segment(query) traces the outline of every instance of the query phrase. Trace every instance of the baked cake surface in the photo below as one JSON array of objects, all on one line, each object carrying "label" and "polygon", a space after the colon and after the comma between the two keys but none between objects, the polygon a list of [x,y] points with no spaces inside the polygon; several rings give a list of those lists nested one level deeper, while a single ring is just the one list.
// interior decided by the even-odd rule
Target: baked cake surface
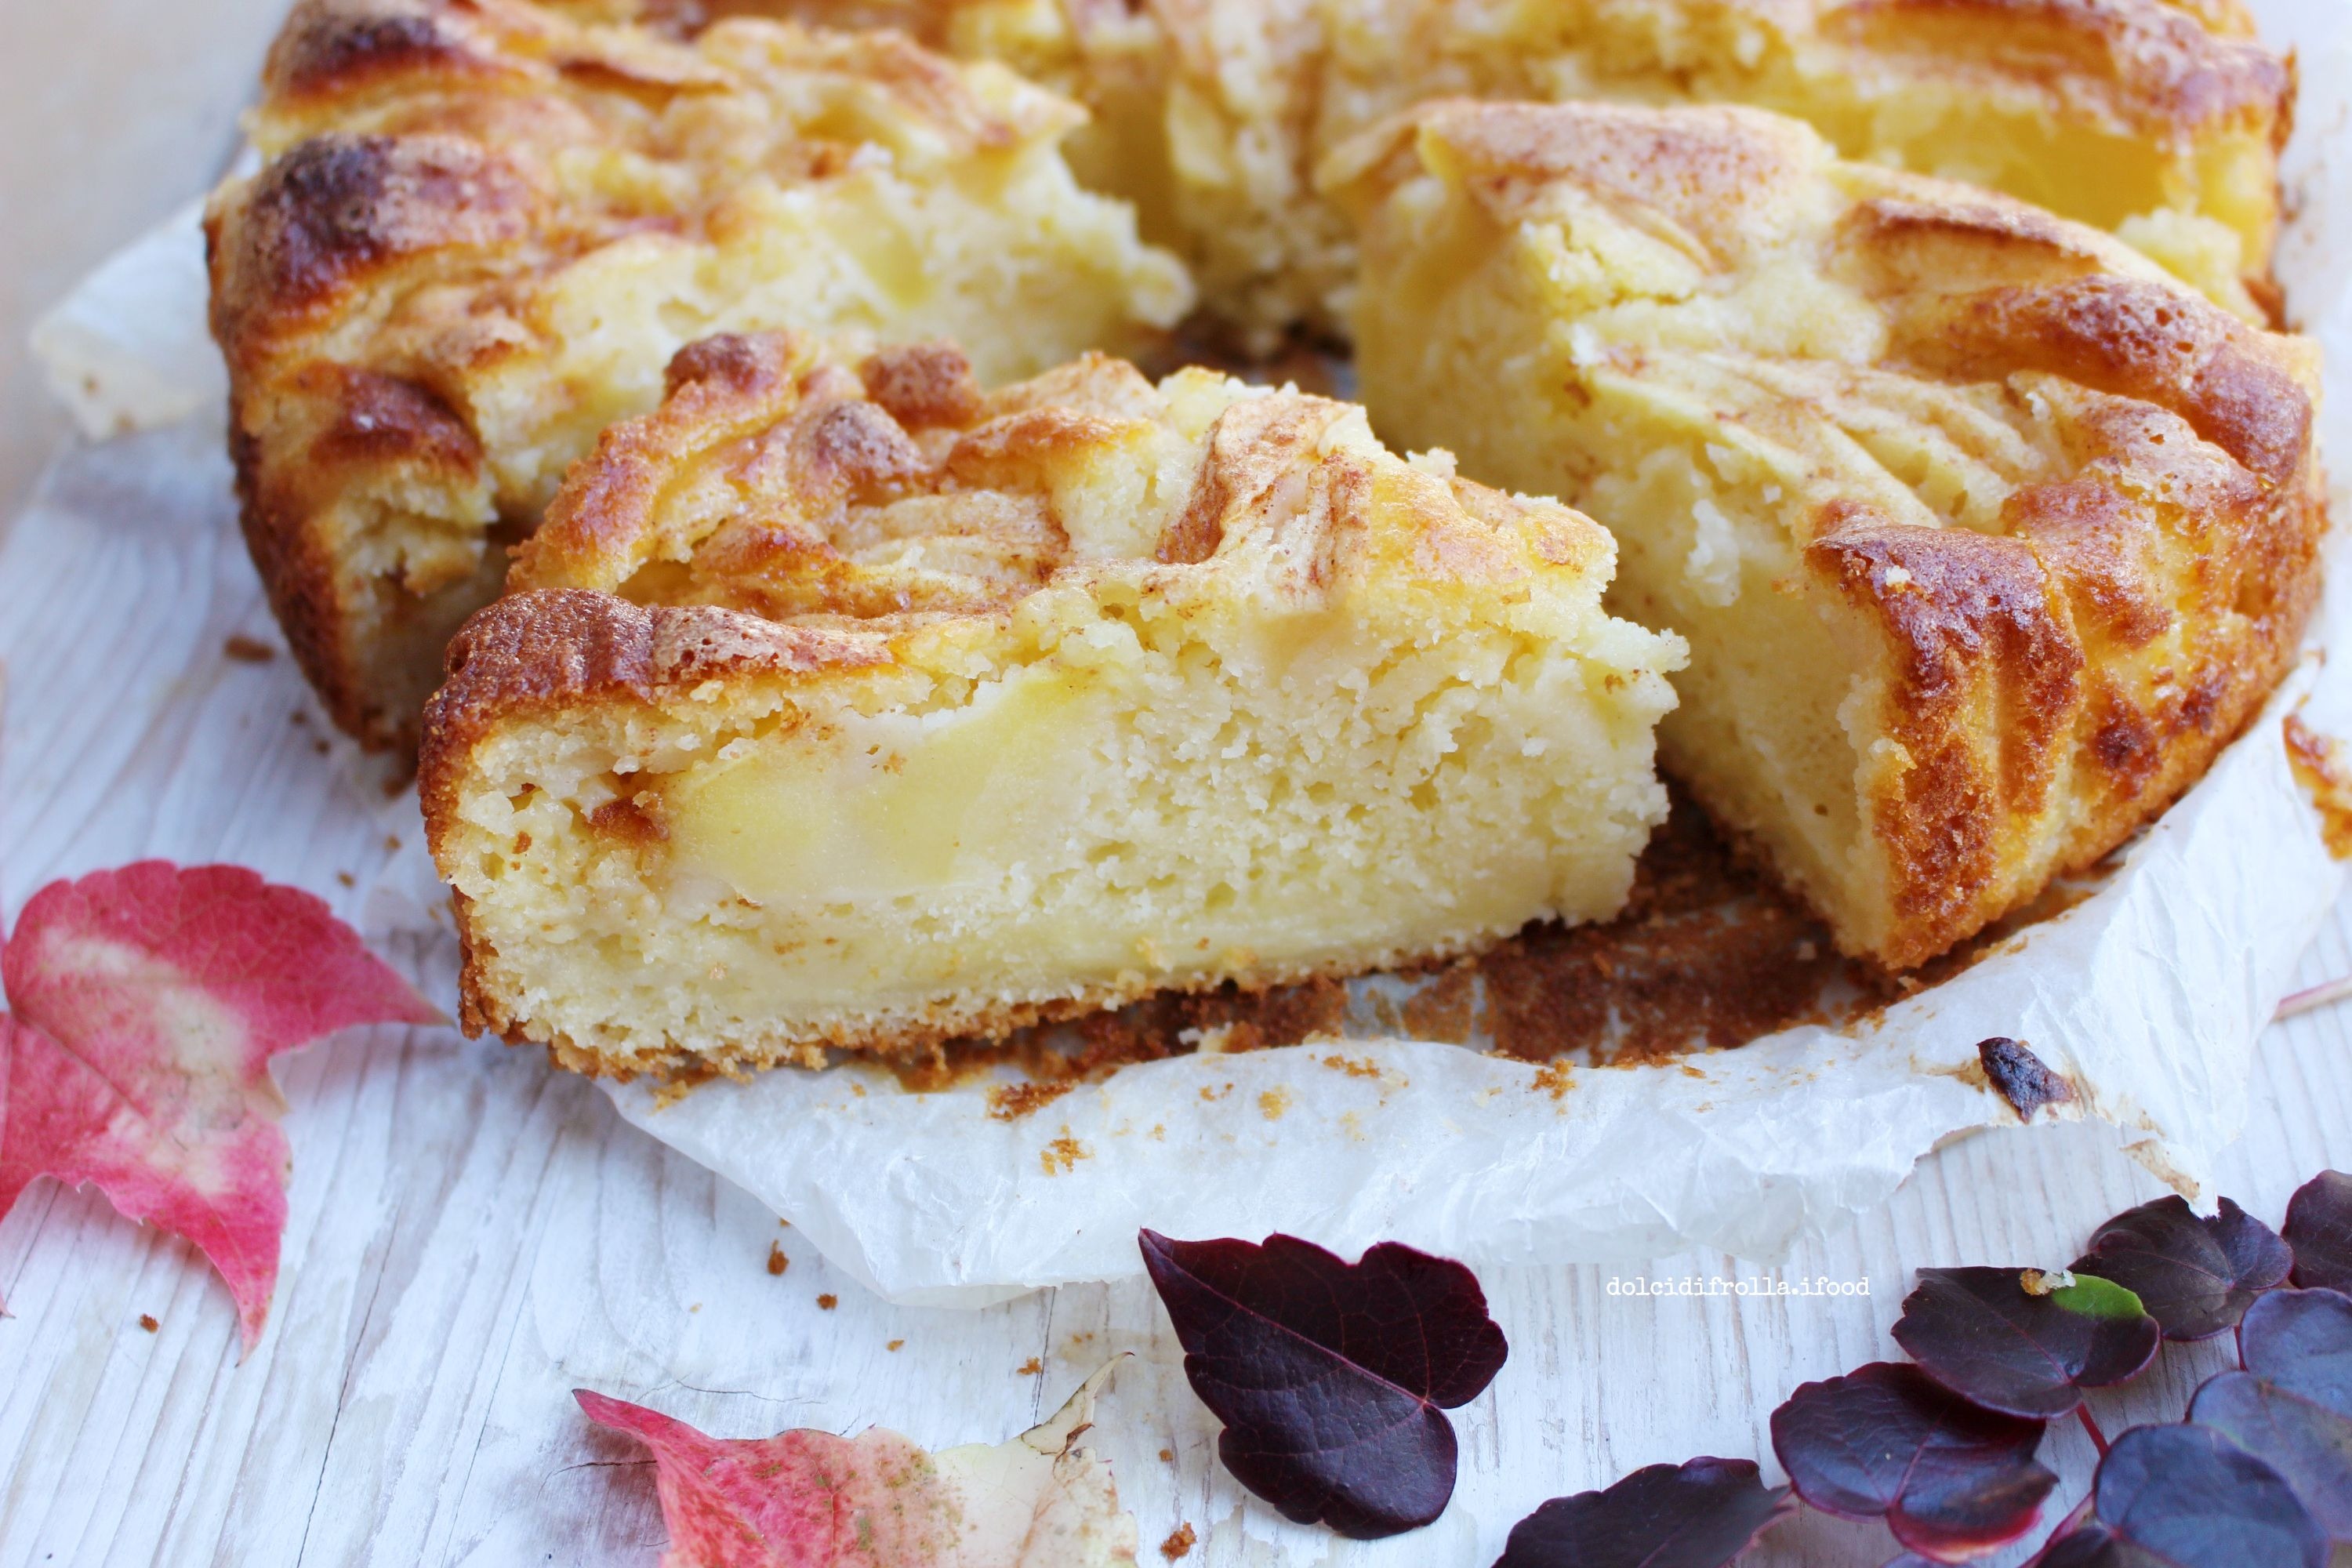
[{"label": "baked cake surface", "polygon": [[1651,758],[1681,646],[1601,611],[1614,549],[1601,528],[1557,503],[1510,497],[1454,478],[1443,454],[1406,463],[1379,445],[1356,406],[1185,370],[1155,385],[1123,363],[1093,356],[989,395],[949,348],[887,350],[852,368],[801,339],[714,338],[679,354],[663,407],[606,433],[517,561],[509,593],[462,631],[427,721],[420,784],[434,857],[458,897],[467,1026],[547,1043],[570,1066],[614,1071],[805,1059],[824,1047],[899,1050],[1118,1004],[1159,988],[1256,987],[1472,951],[1538,918],[1604,919],[1622,903],[1635,858],[1666,805]]},{"label": "baked cake surface", "polygon": [[1354,262],[1349,225],[1317,192],[1322,159],[1372,122],[1429,97],[1756,105],[1807,120],[1851,156],[1990,185],[2121,234],[2231,308],[2252,316],[2271,296],[2267,279],[2291,79],[2284,62],[2258,44],[2239,0],[1145,0],[1132,6],[1084,0],[767,0],[811,17],[894,22],[957,53],[1001,58],[1089,102],[1097,119],[1071,143],[1081,174],[1139,202],[1150,234],[1186,253],[1213,307],[1261,333],[1297,321],[1342,331]]},{"label": "baked cake surface", "polygon": [[604,19],[634,6],[504,0],[302,0],[273,48],[250,133],[268,162],[217,194],[209,215],[214,327],[231,371],[232,433],[248,541],[295,652],[340,724],[373,744],[408,744],[450,632],[498,591],[509,542],[529,531],[570,464],[607,424],[654,405],[666,363],[682,343],[716,331],[785,327],[898,337],[954,334],[992,379],[1032,374],[1087,347],[1129,345],[1180,317],[1191,296],[1180,264],[1138,241],[1130,209],[1077,186],[1056,148],[1083,112],[992,64],[956,65],[893,35],[834,36],[769,19],[725,19],[698,30]]},{"label": "baked cake surface", "polygon": [[1919,963],[2112,849],[2200,776],[2292,661],[2316,587],[2324,513],[2313,447],[2315,351],[2242,323],[2105,235],[1986,193],[1843,160],[1802,124],[1748,110],[1454,104],[1433,105],[1354,146],[1352,195],[1365,215],[1365,276],[1356,324],[1362,395],[1389,439],[1453,447],[1466,475],[1563,497],[1609,527],[1622,552],[1612,609],[1687,637],[1693,654],[1661,736],[1661,762],[1832,923],[1842,947],[1897,969]]}]

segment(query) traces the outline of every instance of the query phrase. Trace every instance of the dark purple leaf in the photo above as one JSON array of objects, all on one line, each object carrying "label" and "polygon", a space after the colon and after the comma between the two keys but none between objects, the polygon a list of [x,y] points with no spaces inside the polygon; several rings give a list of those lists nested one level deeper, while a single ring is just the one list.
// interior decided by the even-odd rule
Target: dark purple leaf
[{"label": "dark purple leaf", "polygon": [[2138,1426],[2119,1436],[2101,1463],[2093,1491],[2094,1519],[2053,1540],[2035,1563],[2035,1568],[2325,1568],[2328,1554],[2326,1535],[2275,1470],[2210,1429],[2194,1424]]},{"label": "dark purple leaf", "polygon": [[2014,1415],[2045,1419],[2066,1415],[2081,1403],[2081,1389],[2116,1384],[2135,1375],[2152,1360],[2162,1333],[2131,1290],[2093,1276],[2035,1295],[2025,1287],[2034,1271],[1989,1268],[1921,1269],[1893,1336],[1937,1382],[1980,1405]]},{"label": "dark purple leaf", "polygon": [[2219,1431],[2242,1448],[2266,1462],[2285,1479],[2335,1541],[2352,1541],[2352,1421],[2287,1394],[2251,1373],[2234,1371],[2217,1375],[2200,1389],[2189,1411],[2191,1420]]},{"label": "dark purple leaf", "polygon": [[2042,1551],[2030,1561],[2025,1568],[2063,1568],[2069,1552],[2079,1554],[2094,1548],[2097,1544],[2084,1534],[2093,1523],[2093,1500],[2087,1495],[2048,1537]]},{"label": "dark purple leaf", "polygon": [[2301,1396],[2343,1414],[2352,1415],[2352,1296],[2327,1289],[2278,1292],[2251,1309],[2240,1330],[2241,1359],[2246,1370]]},{"label": "dark purple leaf", "polygon": [[1514,1527],[1495,1568],[1722,1568],[1746,1551],[1760,1532],[1793,1509],[1787,1488],[1765,1489],[1752,1461],[1699,1458],[1677,1467],[1661,1464],[1636,1470],[1608,1489],[1549,1500]]},{"label": "dark purple leaf", "polygon": [[2044,1422],[1987,1411],[1946,1390],[1915,1366],[1880,1362],[1842,1377],[1802,1385],[1770,1418],[1774,1451],[1801,1500],[1825,1512],[1857,1521],[1884,1517],[1899,1543],[1937,1561],[1961,1562],[2019,1536],[2033,1526],[2056,1477],[2032,1458],[2043,1434]]},{"label": "dark purple leaf", "polygon": [[2297,1190],[2289,1202],[2282,1234],[2294,1254],[2294,1284],[2304,1289],[2326,1289],[2352,1292],[2352,1176],[2333,1170],[2325,1172]]},{"label": "dark purple leaf", "polygon": [[2191,1406],[2191,1419],[2215,1428],[2280,1472],[2334,1539],[2352,1542],[2352,1299],[2332,1290],[2277,1292],[2258,1302],[2241,1329],[2241,1351],[2247,1371],[2221,1373],[2200,1389]]},{"label": "dark purple leaf", "polygon": [[2074,1273],[2100,1276],[2133,1291],[2169,1340],[2195,1342],[2233,1328],[2255,1297],[2284,1281],[2294,1258],[2276,1234],[2224,1196],[2214,1217],[2201,1218],[2176,1194],[2131,1209],[2108,1220],[2094,1235],[2085,1256],[2073,1265]]},{"label": "dark purple leaf", "polygon": [[2023,1042],[1996,1036],[1979,1042],[1979,1060],[1990,1080],[2025,1121],[2031,1121],[2037,1111],[2045,1106],[2070,1101],[2075,1097],[2072,1087],[2065,1079],[2050,1068]]},{"label": "dark purple leaf", "polygon": [[1187,1378],[1206,1406],[1224,1424],[1219,1456],[1237,1480],[1297,1522],[1320,1522],[1349,1537],[1374,1539],[1425,1525],[1443,1512],[1454,1486],[1458,1450],[1453,1428],[1442,1411],[1474,1398],[1503,1366],[1508,1349],[1475,1276],[1463,1265],[1392,1243],[1378,1244],[1352,1266],[1311,1243],[1277,1234],[1261,1245],[1237,1240],[1175,1241],[1146,1229],[1139,1237],[1144,1260],[1185,1349]]}]

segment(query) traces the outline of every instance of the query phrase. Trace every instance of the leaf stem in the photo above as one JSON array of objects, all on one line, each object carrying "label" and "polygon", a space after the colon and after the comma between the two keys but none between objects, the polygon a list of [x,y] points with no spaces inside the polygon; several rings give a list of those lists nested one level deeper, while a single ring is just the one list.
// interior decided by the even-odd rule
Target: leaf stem
[{"label": "leaf stem", "polygon": [[2098,1456],[2104,1460],[2108,1451],[2108,1442],[2085,1404],[2076,1405],[2076,1413],[2081,1424],[2092,1441]]},{"label": "leaf stem", "polygon": [[2273,1016],[2273,1021],[2282,1021],[2294,1016],[2352,997],[2352,975],[2345,975],[2292,994],[2282,1000]]}]

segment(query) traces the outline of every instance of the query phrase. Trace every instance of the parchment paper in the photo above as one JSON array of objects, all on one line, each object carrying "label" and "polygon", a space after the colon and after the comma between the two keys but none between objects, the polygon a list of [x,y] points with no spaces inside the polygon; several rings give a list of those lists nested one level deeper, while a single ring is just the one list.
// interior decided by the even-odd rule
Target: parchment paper
[{"label": "parchment paper", "polygon": [[[1883,1202],[1924,1154],[1949,1138],[2019,1119],[1977,1066],[1980,1038],[2013,1036],[2073,1083],[2075,1100],[2040,1112],[2110,1123],[2137,1157],[2185,1194],[2204,1199],[2215,1156],[2243,1126],[2249,1057],[2301,952],[2342,889],[2343,871],[2321,848],[2317,814],[2290,773],[2281,723],[2295,709],[2322,731],[2352,734],[2352,672],[2328,668],[2322,649],[2352,647],[2352,598],[2338,561],[2305,662],[2201,784],[2135,843],[2096,894],[2005,942],[1972,967],[1848,1032],[1811,1026],[1664,1065],[1549,1070],[1450,1044],[1370,1039],[1130,1065],[1013,1121],[992,1117],[986,1077],[937,1093],[908,1093],[885,1070],[854,1065],[709,1084],[667,1102],[651,1085],[607,1086],[625,1118],[751,1192],[876,1291],[899,1301],[976,1306],[1043,1286],[1137,1273],[1139,1226],[1185,1236],[1297,1234],[1349,1254],[1393,1238],[1485,1263],[1636,1260],[1705,1247],[1764,1259],[1840,1213]],[[205,331],[201,247],[193,207],[103,266],[35,330],[35,342],[61,395],[91,437],[195,416],[217,420],[223,379]],[[2351,452],[2352,26],[2328,0],[2274,0],[2255,5],[2269,37],[2301,48],[2303,96],[2285,166],[2290,221],[2277,260],[2294,321],[2327,350],[2326,446]],[[368,900],[370,934],[449,929],[437,882],[417,843],[413,794],[383,808],[404,843]],[[453,941],[434,980],[454,994]]]}]

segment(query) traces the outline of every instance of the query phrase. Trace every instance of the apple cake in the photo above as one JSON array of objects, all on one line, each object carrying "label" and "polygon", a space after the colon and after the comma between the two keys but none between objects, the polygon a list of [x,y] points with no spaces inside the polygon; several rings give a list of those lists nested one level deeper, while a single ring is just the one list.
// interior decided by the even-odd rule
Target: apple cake
[{"label": "apple cake", "polygon": [[1805,119],[1849,156],[1987,184],[2119,234],[2250,320],[2274,297],[2267,280],[2278,199],[2275,165],[2293,85],[2286,63],[2260,45],[2240,0],[734,0],[853,23],[891,22],[961,56],[997,58],[1089,103],[1097,121],[1071,139],[1080,176],[1137,202],[1149,235],[1187,255],[1211,307],[1263,337],[1296,321],[1342,331],[1354,239],[1343,215],[1318,193],[1318,165],[1339,145],[1384,117],[1428,98],[1751,104]]},{"label": "apple cake", "polygon": [[2314,449],[2315,351],[2242,322],[2107,235],[1988,193],[1843,159],[1802,123],[1748,109],[1473,104],[1433,104],[1349,148],[1350,196],[1363,215],[1365,270],[1356,322],[1361,395],[1389,439],[1453,447],[1468,476],[1559,496],[1612,531],[1622,555],[1611,608],[1688,639],[1692,655],[1660,739],[1662,764],[1828,921],[1843,949],[1898,970],[1929,958],[2112,849],[2199,777],[2291,663],[2316,590],[2324,510]]},{"label": "apple cake", "polygon": [[1626,897],[1636,856],[1666,808],[1652,752],[1682,645],[1603,612],[1612,542],[1573,510],[1460,480],[1442,453],[1405,461],[1381,446],[1354,405],[1186,369],[1155,385],[1126,363],[1095,355],[989,394],[945,345],[889,348],[853,365],[803,336],[717,336],[678,354],[659,410],[606,431],[519,554],[507,594],[459,633],[426,721],[419,781],[432,852],[457,897],[467,1026],[544,1043],[570,1067],[614,1072],[814,1059],[826,1047],[898,1052],[1117,1005],[1160,988],[1260,987],[1474,951],[1538,918],[1605,919]]},{"label": "apple cake", "polygon": [[646,412],[660,397],[663,366],[682,344],[718,331],[789,327],[902,339],[951,333],[991,379],[1032,374],[1086,348],[1139,343],[1188,308],[1191,288],[1179,262],[1139,241],[1130,208],[1076,184],[1056,146],[1084,112],[996,65],[948,62],[892,34],[827,34],[774,19],[729,18],[698,29],[599,19],[627,5],[499,0],[302,0],[273,47],[249,131],[266,163],[217,192],[208,215],[215,330],[231,374],[231,437],[250,547],[295,653],[338,722],[373,745],[409,745],[450,633],[499,590],[508,543],[528,533],[570,464],[613,420]]}]

